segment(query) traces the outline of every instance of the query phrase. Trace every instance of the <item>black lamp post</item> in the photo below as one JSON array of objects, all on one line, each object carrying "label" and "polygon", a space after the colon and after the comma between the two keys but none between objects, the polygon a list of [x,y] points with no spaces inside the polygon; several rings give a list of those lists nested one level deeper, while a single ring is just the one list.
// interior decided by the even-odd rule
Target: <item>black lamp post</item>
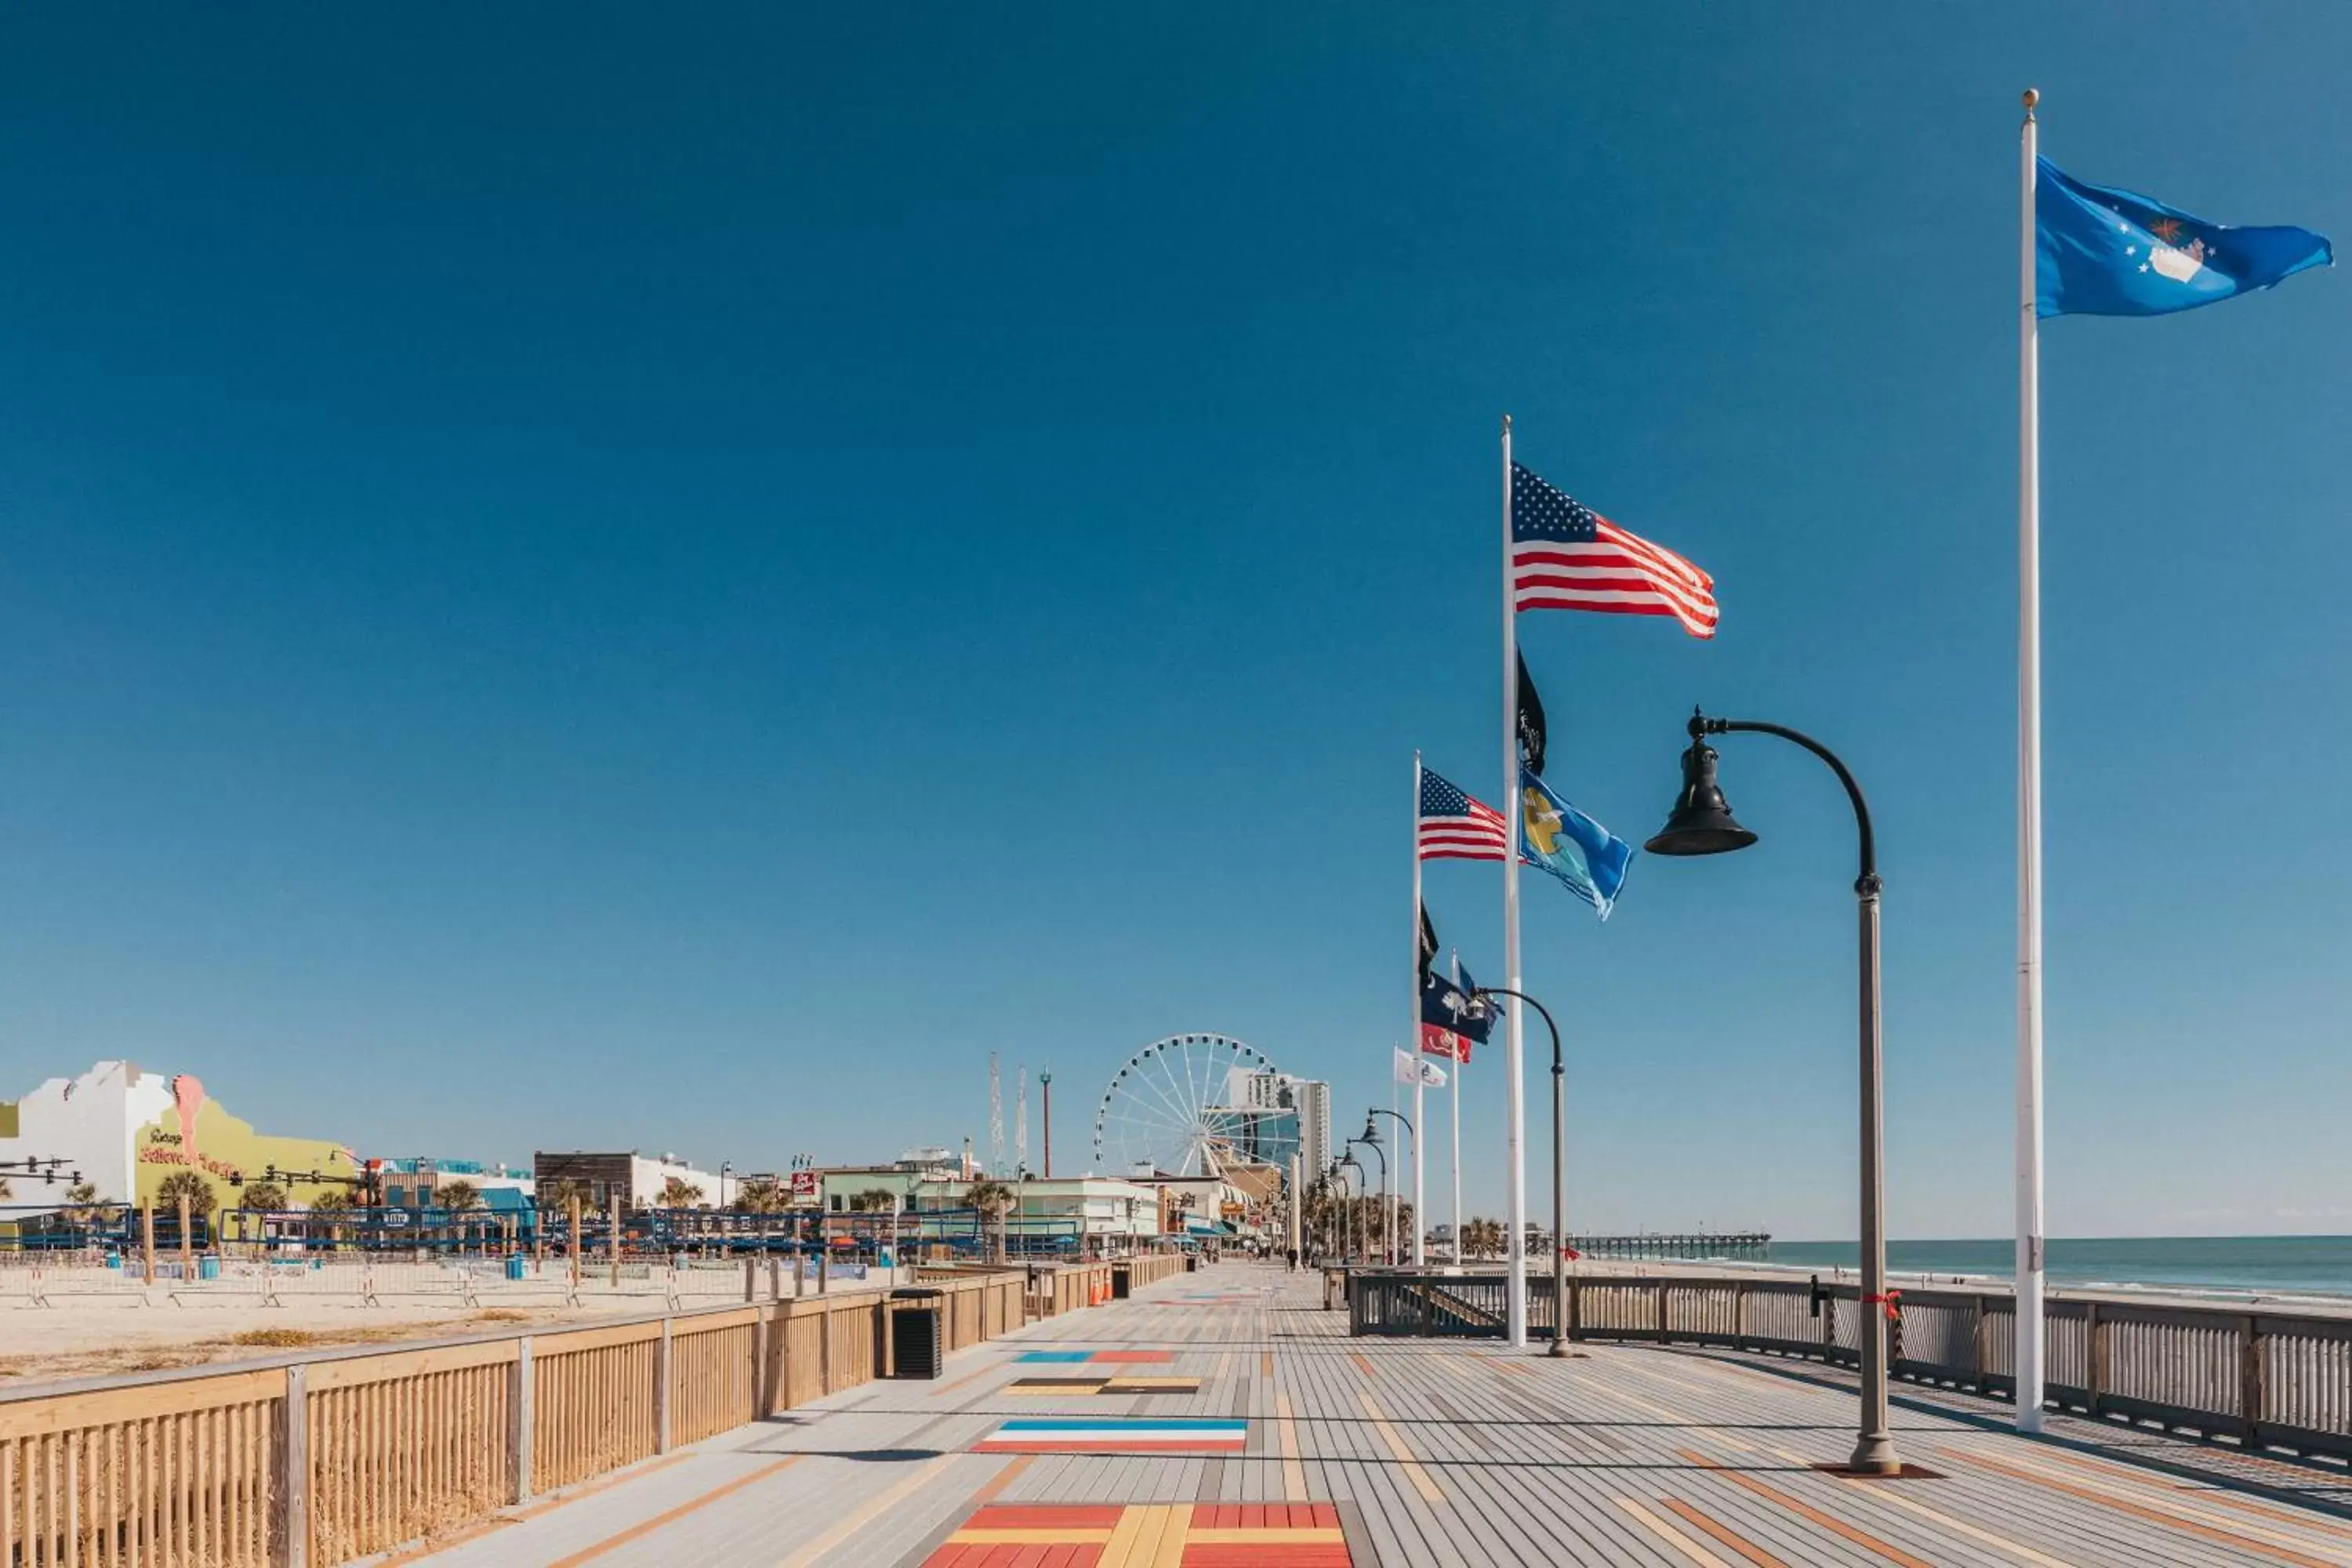
[{"label": "black lamp post", "polygon": [[[1349,1195],[1343,1177],[1342,1192],[1345,1201],[1342,1212],[1343,1261],[1356,1254],[1356,1234],[1361,1226],[1360,1204],[1357,1195]],[[1358,1194],[1369,1188],[1363,1168],[1351,1152],[1356,1140],[1343,1140],[1343,1154],[1338,1163],[1339,1166],[1355,1171]]]},{"label": "black lamp post", "polygon": [[1346,1261],[1342,1227],[1344,1224],[1346,1186],[1340,1161],[1336,1158],[1329,1162],[1321,1179],[1321,1185],[1329,1200],[1325,1217],[1325,1230],[1329,1241],[1328,1256],[1336,1256],[1343,1268]]},{"label": "black lamp post", "polygon": [[[1389,1173],[1383,1146],[1371,1113],[1368,1113],[1367,1123],[1364,1132],[1360,1139],[1352,1141],[1371,1149],[1379,1158],[1381,1171],[1381,1192],[1383,1199],[1383,1212],[1381,1219],[1381,1251],[1393,1262],[1391,1228],[1385,1212],[1386,1200],[1389,1189]],[[1368,1231],[1367,1248],[1368,1260],[1372,1250]]]},{"label": "black lamp post", "polygon": [[1535,1008],[1547,1026],[1552,1044],[1552,1148],[1553,1190],[1552,1263],[1555,1314],[1554,1335],[1547,1354],[1565,1358],[1569,1353],[1568,1293],[1566,1279],[1565,1184],[1564,1165],[1564,1067],[1560,1037],[1555,1020],[1541,1003],[1521,992],[1503,987],[1478,987],[1473,1000],[1479,1003],[1488,996],[1512,996]]},{"label": "black lamp post", "polygon": [[[1397,1111],[1374,1108],[1368,1112],[1367,1141],[1378,1142],[1373,1119],[1381,1116],[1389,1116],[1397,1121],[1406,1136],[1413,1140],[1416,1165],[1414,1232],[1412,1238],[1415,1267],[1419,1267],[1420,1230],[1423,1221],[1418,1206],[1421,1198],[1418,1163],[1421,1154],[1417,1131],[1411,1120]],[[1389,1246],[1391,1263],[1402,1265],[1404,1261],[1395,1222],[1396,1211],[1391,1207]],[[1403,1152],[1403,1144],[1400,1143],[1401,1160]]]},{"label": "black lamp post", "polygon": [[1881,880],[1875,869],[1874,837],[1866,803],[1850,771],[1829,749],[1799,731],[1766,722],[1708,718],[1696,711],[1687,725],[1691,744],[1682,756],[1683,787],[1668,822],[1644,847],[1652,853],[1671,856],[1706,855],[1744,848],[1758,837],[1735,821],[1717,781],[1717,752],[1704,741],[1707,734],[1755,732],[1780,736],[1812,752],[1833,771],[1849,797],[1858,826],[1860,871],[1855,885],[1860,925],[1860,994],[1862,1298],[1858,1305],[1862,1405],[1859,1439],[1849,1467],[1861,1474],[1898,1474],[1901,1468],[1888,1428],[1885,1322],[1895,1310],[1895,1298],[1886,1289],[1883,1176],[1882,1039],[1879,946]]}]

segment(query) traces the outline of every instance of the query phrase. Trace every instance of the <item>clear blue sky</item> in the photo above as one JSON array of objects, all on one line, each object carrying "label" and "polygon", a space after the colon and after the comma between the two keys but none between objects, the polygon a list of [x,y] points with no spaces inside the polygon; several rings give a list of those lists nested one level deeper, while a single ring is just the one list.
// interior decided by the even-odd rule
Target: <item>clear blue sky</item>
[{"label": "clear blue sky", "polygon": [[[1496,416],[1540,473],[1717,574],[1725,629],[1704,646],[1657,622],[1551,614],[1523,627],[1553,718],[1553,781],[1628,838],[1663,818],[1691,703],[1811,729],[1848,755],[1878,807],[1885,869],[1892,1215],[1897,1235],[2001,1234],[2008,1226],[2012,1044],[2016,118],[2019,89],[2039,84],[2054,160],[2225,222],[2296,222],[2352,241],[2352,8],[2304,4],[1872,6],[715,8],[17,9],[0,37],[0,1074],[8,1093],[109,1055],[197,1073],[241,1114],[379,1152],[527,1157],[534,1146],[644,1146],[756,1168],[986,1135],[985,1055],[1056,1071],[1062,1168],[1079,1163],[1097,1085],[1143,1041],[1212,1027],[1372,1103],[1407,1011],[1409,757],[1496,795]],[[2347,279],[2329,271],[2186,317],[2053,322],[2045,332],[2050,1216],[2055,1235],[2352,1229],[2344,709]],[[1717,862],[1642,861],[1607,928],[1551,886],[1528,886],[1527,981],[1570,1020],[1578,1222],[1853,1235],[1851,828],[1830,777],[1789,747],[1727,742],[1724,782],[1762,846]],[[1500,923],[1495,868],[1447,864],[1429,877],[1443,934],[1491,974]],[[1472,1207],[1500,1200],[1499,1053],[1471,1069]]]}]

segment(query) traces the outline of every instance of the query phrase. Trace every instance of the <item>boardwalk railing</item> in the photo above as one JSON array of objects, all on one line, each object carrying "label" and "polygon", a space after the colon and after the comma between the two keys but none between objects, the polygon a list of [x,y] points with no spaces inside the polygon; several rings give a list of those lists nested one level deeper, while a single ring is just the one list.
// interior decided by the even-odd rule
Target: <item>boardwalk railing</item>
[{"label": "boardwalk railing", "polygon": [[[2046,1301],[2048,1395],[2059,1406],[2263,1446],[2352,1458],[2352,1317],[2153,1304],[2107,1297],[2071,1296]],[[1711,1278],[1599,1279],[1571,1280],[1568,1306],[1570,1338],[1709,1344],[1852,1364],[1858,1361],[1859,1287]],[[1890,1347],[1890,1367],[1901,1378],[2013,1398],[2013,1301],[2004,1290],[1903,1289]],[[1346,1296],[1354,1334],[1499,1337],[1503,1331],[1506,1281],[1497,1275],[1381,1272],[1351,1272]],[[1547,1339],[1555,1333],[1555,1304],[1549,1279],[1529,1280],[1529,1332]]]},{"label": "boardwalk railing", "polygon": [[888,1314],[915,1306],[940,1307],[947,1347],[959,1350],[1023,1324],[1025,1273],[1018,1270],[939,1280],[933,1300],[899,1303],[882,1291],[843,1292],[627,1320],[557,1331],[468,1337],[398,1349],[335,1352],[0,1393],[0,1565],[12,1568],[325,1568],[484,1521],[499,1509],[890,1373]]}]

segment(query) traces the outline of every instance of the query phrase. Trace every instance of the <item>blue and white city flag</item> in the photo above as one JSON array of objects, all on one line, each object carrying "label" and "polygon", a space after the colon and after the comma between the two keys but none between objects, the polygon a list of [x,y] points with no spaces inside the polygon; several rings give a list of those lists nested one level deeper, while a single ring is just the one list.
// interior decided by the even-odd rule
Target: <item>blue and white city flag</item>
[{"label": "blue and white city flag", "polygon": [[2187,310],[2274,285],[2297,271],[2332,263],[2331,244],[2321,235],[2292,226],[2230,226],[2204,220],[2135,193],[2078,182],[2044,158],[2036,158],[2033,199],[2036,233],[2036,315],[2045,318],[2067,314],[2143,316]]},{"label": "blue and white city flag", "polygon": [[1397,1082],[1409,1085],[1417,1084],[1433,1088],[1444,1088],[1447,1081],[1446,1072],[1434,1062],[1426,1060],[1401,1048],[1394,1051],[1394,1076]]},{"label": "blue and white city flag", "polygon": [[1559,796],[1542,779],[1523,766],[1520,771],[1522,862],[1553,875],[1606,920],[1622,888],[1633,854],[1633,848]]}]

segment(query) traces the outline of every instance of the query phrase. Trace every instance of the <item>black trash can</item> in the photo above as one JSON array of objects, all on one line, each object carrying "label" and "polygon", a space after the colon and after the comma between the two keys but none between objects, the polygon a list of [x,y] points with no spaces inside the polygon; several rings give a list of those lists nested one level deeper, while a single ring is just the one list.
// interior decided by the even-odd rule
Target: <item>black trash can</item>
[{"label": "black trash can", "polygon": [[938,1379],[942,1373],[945,1356],[943,1318],[940,1302],[942,1292],[935,1289],[909,1288],[892,1290],[890,1317],[893,1376],[901,1379]]},{"label": "black trash can", "polygon": [[1112,1267],[1111,1293],[1114,1300],[1130,1299],[1132,1284],[1131,1277],[1132,1266],[1127,1263],[1114,1263]]}]

